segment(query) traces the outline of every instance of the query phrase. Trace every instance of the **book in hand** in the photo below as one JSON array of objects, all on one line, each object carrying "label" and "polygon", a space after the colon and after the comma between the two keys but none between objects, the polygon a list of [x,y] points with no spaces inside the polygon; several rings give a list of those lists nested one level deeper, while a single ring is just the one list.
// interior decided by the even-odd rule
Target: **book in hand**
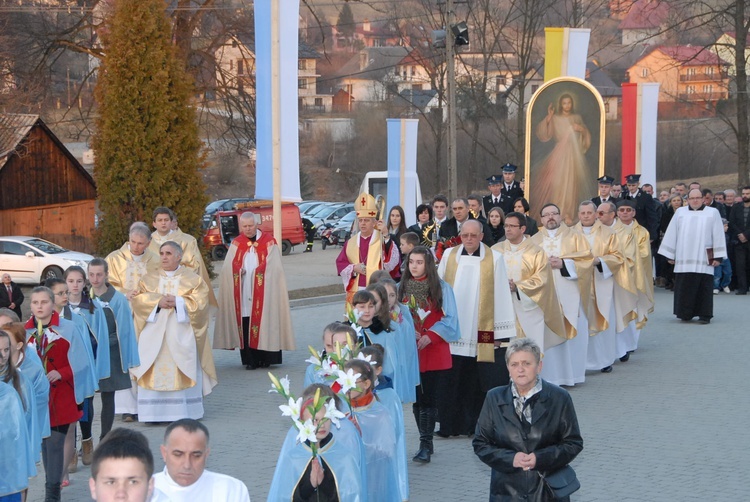
[{"label": "book in hand", "polygon": [[709,266],[713,266],[714,256],[714,249],[712,248],[708,248],[706,249],[707,259],[707,263]]}]

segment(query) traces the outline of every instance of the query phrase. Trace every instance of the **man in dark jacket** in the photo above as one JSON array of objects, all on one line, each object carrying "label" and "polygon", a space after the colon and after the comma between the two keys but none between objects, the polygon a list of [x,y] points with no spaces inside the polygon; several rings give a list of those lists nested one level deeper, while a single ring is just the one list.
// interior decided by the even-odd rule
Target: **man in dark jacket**
[{"label": "man in dark jacket", "polygon": [[[454,217],[448,219],[442,226],[440,230],[440,238],[450,239],[449,238],[460,236],[460,228],[462,224],[470,219],[474,219],[469,211],[468,200],[464,198],[457,198],[452,202],[451,209]],[[491,247],[494,243],[490,229],[486,222],[479,221],[483,229],[483,235],[482,242]]]},{"label": "man in dark jacket", "polygon": [[746,295],[748,291],[748,278],[750,270],[750,186],[744,186],[741,191],[742,203],[735,202],[728,217],[730,239],[734,246],[737,280],[736,295]]},{"label": "man in dark jacket", "polygon": [[24,296],[20,287],[14,282],[12,282],[11,276],[7,273],[3,273],[2,278],[2,286],[0,286],[0,308],[8,308],[16,313],[20,318],[22,317],[21,306],[24,300]]},{"label": "man in dark jacket", "polygon": [[506,359],[512,384],[495,388],[488,392],[477,424],[473,444],[474,452],[481,460],[492,468],[489,500],[521,500],[540,501],[553,500],[545,491],[544,483],[540,475],[550,475],[568,465],[584,448],[572,400],[568,392],[539,378],[542,367],[540,349],[530,338],[517,338],[511,342],[506,352]]},{"label": "man in dark jacket", "polygon": [[652,196],[643,193],[639,187],[640,174],[631,174],[626,177],[626,189],[621,198],[625,200],[634,200],[636,204],[636,221],[649,232],[651,242],[658,241],[659,233],[660,220],[657,213],[656,204]]}]

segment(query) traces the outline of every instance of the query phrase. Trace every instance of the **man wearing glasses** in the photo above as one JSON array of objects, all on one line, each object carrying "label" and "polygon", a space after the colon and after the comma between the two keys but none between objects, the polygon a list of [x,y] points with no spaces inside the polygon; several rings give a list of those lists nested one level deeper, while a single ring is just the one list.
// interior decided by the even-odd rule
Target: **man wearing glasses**
[{"label": "man wearing glasses", "polygon": [[565,323],[557,292],[553,285],[554,279],[550,261],[543,249],[533,243],[529,237],[525,235],[526,227],[526,217],[520,212],[511,212],[506,217],[504,225],[506,240],[493,245],[493,250],[501,252],[509,280],[509,286],[519,331],[535,341],[543,351],[546,367],[548,356],[567,340]]},{"label": "man wearing glasses", "polygon": [[555,286],[564,317],[567,341],[546,353],[542,376],[546,380],[558,385],[572,386],[585,381],[586,361],[588,342],[588,323],[586,310],[590,295],[593,266],[593,257],[588,243],[584,237],[562,222],[560,210],[554,203],[546,203],[540,211],[542,227],[530,240],[545,251],[551,268]]},{"label": "man wearing glasses", "polygon": [[714,208],[705,206],[702,193],[699,189],[691,189],[688,195],[688,206],[678,208],[669,224],[658,252],[675,265],[674,314],[683,321],[689,322],[697,315],[699,324],[708,324],[713,316],[713,267],[719,266],[722,260],[727,258],[726,243],[720,213]]},{"label": "man wearing glasses", "polygon": [[445,250],[437,274],[454,289],[459,315],[460,339],[450,344],[452,361],[439,409],[441,429],[437,434],[443,437],[473,434],[487,391],[495,387],[509,383],[509,376],[504,357],[509,340],[516,336],[516,325],[504,262],[501,255],[482,243],[483,236],[482,225],[476,220],[467,219],[461,226],[460,235],[462,244]]}]

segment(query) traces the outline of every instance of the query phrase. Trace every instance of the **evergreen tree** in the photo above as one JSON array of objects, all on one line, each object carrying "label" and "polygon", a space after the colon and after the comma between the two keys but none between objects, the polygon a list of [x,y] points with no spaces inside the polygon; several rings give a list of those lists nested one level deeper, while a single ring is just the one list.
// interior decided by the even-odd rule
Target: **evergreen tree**
[{"label": "evergreen tree", "polygon": [[338,17],[337,24],[337,29],[350,43],[356,29],[353,13],[348,3],[344,3]]},{"label": "evergreen tree", "polygon": [[153,208],[166,205],[177,213],[181,230],[198,238],[201,230],[201,219],[207,199],[200,171],[205,165],[195,112],[191,104],[192,82],[184,70],[185,64],[177,55],[170,38],[170,27],[163,0],[118,0],[101,34],[105,53],[99,72],[95,94],[99,110],[92,146],[96,155],[94,174],[97,183],[99,208],[102,214],[99,229],[99,253],[105,254],[121,246],[127,239],[129,225],[135,221],[151,222]]}]

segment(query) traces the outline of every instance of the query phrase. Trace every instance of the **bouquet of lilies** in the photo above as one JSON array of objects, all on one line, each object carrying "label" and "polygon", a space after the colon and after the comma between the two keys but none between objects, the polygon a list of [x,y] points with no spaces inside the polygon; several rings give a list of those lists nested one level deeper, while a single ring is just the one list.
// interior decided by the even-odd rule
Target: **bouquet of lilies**
[{"label": "bouquet of lilies", "polygon": [[346,313],[345,317],[351,325],[351,326],[356,332],[359,338],[363,338],[362,331],[362,327],[358,323],[361,313],[355,309],[347,302],[346,305]]},{"label": "bouquet of lilies", "polygon": [[407,305],[412,316],[414,322],[415,328],[416,333],[420,335],[420,337],[423,332],[424,328],[424,320],[431,314],[431,310],[425,310],[426,305],[419,303],[414,296],[415,295],[410,295],[409,300]]},{"label": "bouquet of lilies", "polygon": [[[288,403],[279,406],[283,416],[287,416],[291,418],[295,427],[298,431],[297,442],[309,442],[314,459],[318,454],[317,441],[317,434],[320,426],[330,420],[336,427],[340,427],[340,419],[346,416],[336,408],[335,400],[329,397],[321,398],[319,388],[311,403],[305,407],[311,416],[302,422],[303,403],[302,398],[295,399],[290,390],[290,382],[287,376],[279,379],[269,371],[268,375],[272,382],[272,387],[268,392],[280,394]],[[314,417],[325,408],[325,414],[323,419],[315,423]]]}]

